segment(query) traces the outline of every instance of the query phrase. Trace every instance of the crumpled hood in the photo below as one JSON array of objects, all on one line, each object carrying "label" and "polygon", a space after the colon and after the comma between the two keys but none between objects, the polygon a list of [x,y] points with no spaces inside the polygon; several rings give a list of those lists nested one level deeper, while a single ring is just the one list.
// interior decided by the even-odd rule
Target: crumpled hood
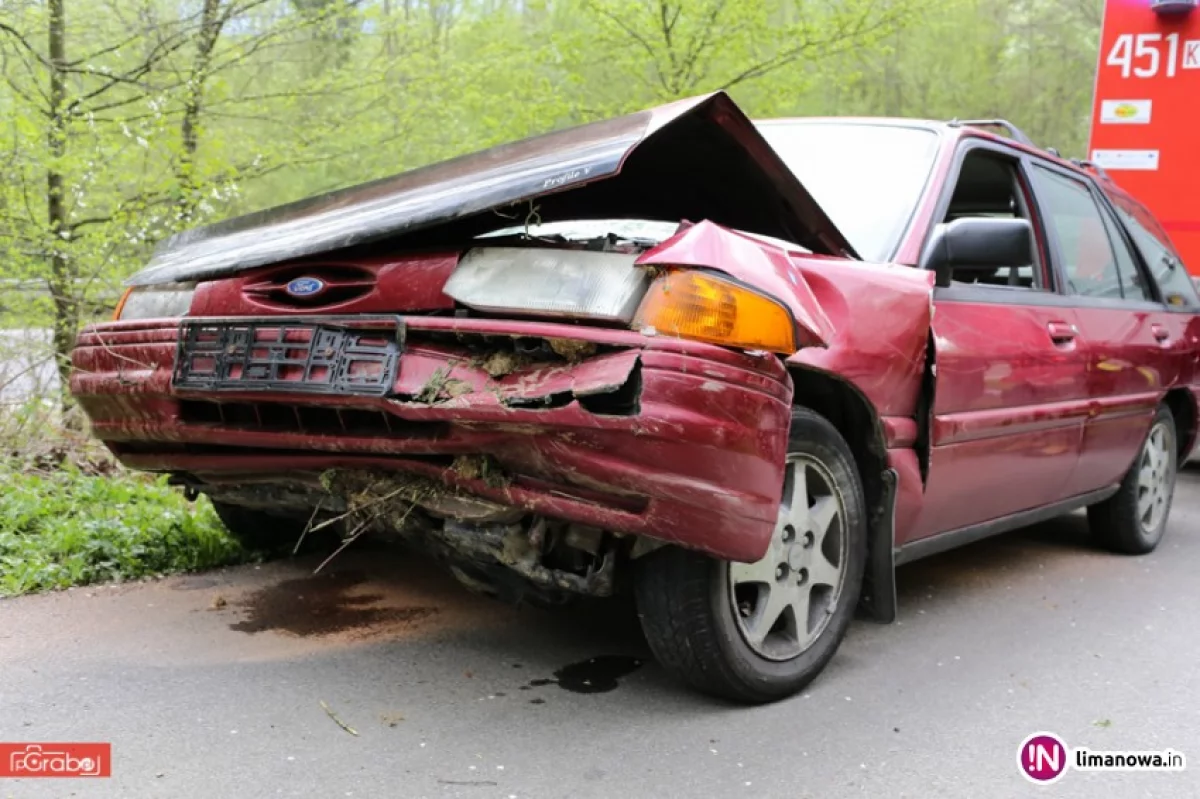
[{"label": "crumpled hood", "polygon": [[727,94],[719,92],[612,119],[521,140],[384,179],[291,203],[178,234],[162,243],[145,269],[128,281],[131,286],[217,278],[260,266],[344,249],[386,246],[389,250],[463,246],[474,237],[506,226],[571,219],[709,220],[733,228],[794,242],[816,253],[856,257],[850,244]]}]

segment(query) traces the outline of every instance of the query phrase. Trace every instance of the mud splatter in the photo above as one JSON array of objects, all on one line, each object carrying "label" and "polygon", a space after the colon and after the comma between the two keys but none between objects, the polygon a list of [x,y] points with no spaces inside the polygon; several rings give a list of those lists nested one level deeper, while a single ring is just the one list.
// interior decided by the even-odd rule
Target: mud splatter
[{"label": "mud splatter", "polygon": [[249,634],[274,631],[300,637],[323,636],[381,627],[415,626],[437,613],[437,608],[423,606],[401,607],[379,606],[385,597],[375,593],[356,593],[353,589],[367,579],[362,572],[350,571],[324,574],[284,581],[255,592],[238,605],[245,615],[242,620],[229,626],[232,630]]}]

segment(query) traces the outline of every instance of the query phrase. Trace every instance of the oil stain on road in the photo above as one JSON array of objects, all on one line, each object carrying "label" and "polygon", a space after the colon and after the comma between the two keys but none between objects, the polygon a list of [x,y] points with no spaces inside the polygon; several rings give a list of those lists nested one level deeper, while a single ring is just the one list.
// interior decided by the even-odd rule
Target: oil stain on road
[{"label": "oil stain on road", "polygon": [[245,633],[278,632],[305,637],[372,631],[385,627],[389,629],[416,627],[438,613],[438,607],[419,605],[397,607],[386,603],[384,593],[373,592],[365,572],[352,570],[285,580],[253,592],[238,603],[244,615],[242,620],[229,625],[232,630]]}]

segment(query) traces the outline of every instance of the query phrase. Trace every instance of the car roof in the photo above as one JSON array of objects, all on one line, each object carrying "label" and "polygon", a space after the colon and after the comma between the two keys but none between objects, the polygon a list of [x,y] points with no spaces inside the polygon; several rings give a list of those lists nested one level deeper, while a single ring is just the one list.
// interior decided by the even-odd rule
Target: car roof
[{"label": "car roof", "polygon": [[1099,177],[1074,162],[1049,151],[1010,137],[991,132],[985,127],[967,122],[898,117],[874,116],[814,116],[810,117],[788,117],[757,119],[753,120],[756,126],[823,124],[885,126],[927,130],[938,133],[954,141],[965,137],[978,138],[1006,145],[1043,159],[1051,161],[1064,168],[1094,177]]}]

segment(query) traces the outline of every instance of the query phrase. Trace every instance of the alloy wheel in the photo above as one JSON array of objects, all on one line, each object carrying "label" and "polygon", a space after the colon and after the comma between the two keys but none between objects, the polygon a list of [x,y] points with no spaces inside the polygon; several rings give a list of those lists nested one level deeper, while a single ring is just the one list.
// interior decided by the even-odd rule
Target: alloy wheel
[{"label": "alloy wheel", "polygon": [[845,502],[830,471],[812,456],[797,454],[788,458],[780,512],[767,553],[759,562],[728,564],[729,586],[737,626],[748,646],[758,655],[775,661],[790,660],[807,650],[826,628],[840,598],[847,565],[847,530],[845,522]]},{"label": "alloy wheel", "polygon": [[1157,532],[1166,514],[1173,486],[1175,465],[1172,453],[1174,446],[1170,430],[1164,424],[1156,424],[1151,430],[1141,455],[1138,475],[1137,494],[1137,512],[1143,533],[1151,535]]}]

